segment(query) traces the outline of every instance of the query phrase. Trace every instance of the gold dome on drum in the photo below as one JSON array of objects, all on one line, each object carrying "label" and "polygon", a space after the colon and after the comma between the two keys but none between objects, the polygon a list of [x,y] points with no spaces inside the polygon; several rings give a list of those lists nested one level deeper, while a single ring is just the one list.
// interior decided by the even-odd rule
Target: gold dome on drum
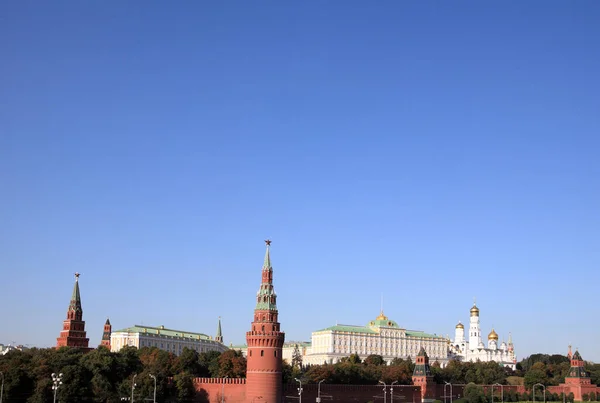
[{"label": "gold dome on drum", "polygon": [[388,320],[388,317],[384,315],[383,310],[381,310],[380,315],[375,319],[378,320]]},{"label": "gold dome on drum", "polygon": [[478,307],[474,304],[472,308],[470,310],[470,315],[471,317],[475,316],[479,316],[479,312],[480,312]]},{"label": "gold dome on drum", "polygon": [[494,331],[496,330],[492,329],[488,336],[488,340],[495,340],[497,341],[499,339],[498,334]]},{"label": "gold dome on drum", "polygon": [[456,326],[457,329],[464,329],[464,326],[460,321]]}]

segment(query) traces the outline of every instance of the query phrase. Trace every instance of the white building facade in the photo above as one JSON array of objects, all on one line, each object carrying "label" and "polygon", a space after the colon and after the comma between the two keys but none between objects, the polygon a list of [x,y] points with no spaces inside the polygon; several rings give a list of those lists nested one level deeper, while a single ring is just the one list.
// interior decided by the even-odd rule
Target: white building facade
[{"label": "white building facade", "polygon": [[112,332],[110,337],[111,343],[111,351],[116,352],[126,346],[133,346],[139,349],[146,347],[156,347],[179,356],[185,347],[201,353],[211,351],[225,352],[228,348],[222,343],[222,338],[217,335],[216,340],[205,334],[168,329],[163,326],[155,327],[139,325]]},{"label": "white building facade", "polygon": [[370,355],[381,355],[386,362],[391,362],[394,358],[415,359],[421,347],[423,347],[432,361],[437,361],[444,367],[448,361],[448,340],[444,337],[419,331],[408,330],[400,327],[397,323],[384,315],[382,311],[378,317],[364,326],[358,326],[338,325],[317,331],[312,333],[311,344],[303,358],[303,364],[312,364],[335,363],[355,353],[363,359]]},{"label": "white building facade", "polygon": [[460,321],[455,328],[455,337],[451,344],[450,351],[450,358],[462,361],[474,361],[488,362],[493,361],[499,364],[512,369],[516,369],[516,358],[512,337],[509,332],[508,343],[504,342],[498,345],[499,337],[493,328],[488,335],[488,343],[487,348],[484,344],[483,339],[481,334],[479,308],[474,304],[470,311],[469,329],[468,340],[465,336],[465,326]]}]

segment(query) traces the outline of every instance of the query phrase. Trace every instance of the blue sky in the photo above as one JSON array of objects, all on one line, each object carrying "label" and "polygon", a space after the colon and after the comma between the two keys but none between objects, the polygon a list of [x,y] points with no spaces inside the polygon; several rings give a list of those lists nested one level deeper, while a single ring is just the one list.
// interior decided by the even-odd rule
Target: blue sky
[{"label": "blue sky", "polygon": [[379,313],[382,293],[385,313],[403,327],[452,336],[457,320],[465,321],[476,296],[485,335],[494,326],[502,340],[511,330],[519,359],[536,352],[565,353],[570,342],[588,359],[600,361],[597,289],[600,258],[600,158],[599,3],[594,1],[454,2],[341,1],[261,2],[10,2],[2,4],[0,30],[0,257],[3,317],[0,342],[53,346],[66,314],[75,271],[80,272],[84,317],[91,345],[98,345],[107,315],[116,329],[142,323],[214,334],[221,315],[226,343],[242,343],[250,326],[266,239],[270,237],[280,318],[288,340],[308,340],[312,331],[336,324],[365,324]]}]

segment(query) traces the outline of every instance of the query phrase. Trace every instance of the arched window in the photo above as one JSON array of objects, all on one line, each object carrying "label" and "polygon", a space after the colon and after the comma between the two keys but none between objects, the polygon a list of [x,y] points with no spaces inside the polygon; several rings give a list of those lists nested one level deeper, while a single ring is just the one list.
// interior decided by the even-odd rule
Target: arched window
[{"label": "arched window", "polygon": [[277,357],[277,350],[274,350],[274,356]]},{"label": "arched window", "polygon": [[252,356],[252,350],[250,350],[249,353],[250,356]]},{"label": "arched window", "polygon": [[264,350],[261,350],[261,357],[264,356]]}]

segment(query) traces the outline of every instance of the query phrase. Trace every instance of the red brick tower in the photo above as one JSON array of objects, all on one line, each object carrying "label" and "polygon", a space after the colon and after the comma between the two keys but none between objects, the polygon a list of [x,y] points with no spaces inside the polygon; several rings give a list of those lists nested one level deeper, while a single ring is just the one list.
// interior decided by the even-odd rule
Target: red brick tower
[{"label": "red brick tower", "polygon": [[75,283],[67,314],[67,318],[63,323],[63,328],[58,338],[56,347],[58,348],[66,346],[88,349],[89,340],[86,336],[85,327],[85,323],[82,319],[83,312],[82,309],[78,279],[80,275],[79,273],[75,273]]},{"label": "red brick tower", "polygon": [[260,288],[257,294],[257,299],[251,331],[247,332],[246,337],[248,348],[247,352],[246,401],[250,402],[260,396],[260,403],[282,403],[282,350],[285,334],[280,331],[280,324],[278,320],[278,312],[276,304],[276,295],[273,285],[273,271],[271,266],[269,249],[271,241],[265,240],[267,246],[262,271],[262,280]]},{"label": "red brick tower", "polygon": [[430,368],[428,355],[422,346],[416,358],[415,367],[412,378],[414,386],[420,386],[421,390],[421,398],[422,402],[432,402],[435,398],[436,385],[435,384],[433,375]]},{"label": "red brick tower", "polygon": [[104,346],[110,350],[111,348],[110,339],[111,337],[112,327],[108,317],[105,323],[103,334],[100,346]]},{"label": "red brick tower", "polygon": [[575,401],[583,401],[583,394],[588,394],[596,391],[596,386],[591,384],[590,374],[585,369],[585,363],[577,349],[574,354],[571,355],[571,350],[569,345],[569,352],[571,364],[569,372],[565,378],[565,383],[560,385],[563,389],[563,393],[567,394],[569,393],[573,393]]}]

